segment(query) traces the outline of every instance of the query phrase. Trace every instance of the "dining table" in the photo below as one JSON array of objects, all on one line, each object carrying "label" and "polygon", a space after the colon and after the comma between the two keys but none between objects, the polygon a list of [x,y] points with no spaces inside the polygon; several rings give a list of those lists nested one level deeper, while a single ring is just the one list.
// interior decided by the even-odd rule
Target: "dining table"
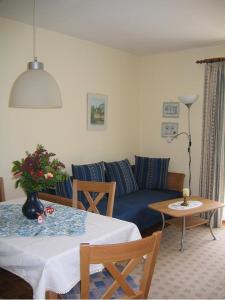
[{"label": "dining table", "polygon": [[[80,243],[101,244],[110,244],[121,243],[141,239],[141,234],[135,224],[114,218],[80,210],[66,206],[52,203],[41,200],[45,207],[49,206],[54,208],[54,213],[45,217],[44,223],[38,223],[38,220],[29,220],[24,217],[22,213],[22,206],[26,198],[20,198],[0,203],[0,267],[17,275],[29,283],[33,290],[33,299],[44,299],[47,291],[59,294],[65,294],[80,281]],[[103,269],[101,265],[91,265],[90,274],[98,272]]]}]

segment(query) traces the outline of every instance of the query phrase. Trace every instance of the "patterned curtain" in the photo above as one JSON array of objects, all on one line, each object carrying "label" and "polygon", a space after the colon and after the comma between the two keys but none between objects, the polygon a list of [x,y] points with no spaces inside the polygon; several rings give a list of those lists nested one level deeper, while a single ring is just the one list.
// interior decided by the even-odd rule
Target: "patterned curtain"
[{"label": "patterned curtain", "polygon": [[[225,161],[224,158],[225,150],[224,152],[225,143],[224,145],[225,135],[225,124],[224,120],[225,116],[224,111],[224,89],[225,85],[224,72],[224,62],[217,62],[215,63],[209,63],[205,65],[205,83],[204,90],[203,123],[202,146],[201,168],[200,173],[200,196],[222,202],[224,202]],[[214,226],[218,227],[221,225],[222,215],[222,210],[219,210],[217,214],[215,214],[214,221]]]}]

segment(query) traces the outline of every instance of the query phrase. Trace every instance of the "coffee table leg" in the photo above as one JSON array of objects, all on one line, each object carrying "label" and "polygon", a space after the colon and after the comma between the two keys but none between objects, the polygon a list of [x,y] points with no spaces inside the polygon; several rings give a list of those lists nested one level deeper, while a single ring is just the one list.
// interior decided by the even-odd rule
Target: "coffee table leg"
[{"label": "coffee table leg", "polygon": [[185,217],[183,217],[182,220],[182,229],[181,242],[181,246],[180,251],[182,252],[185,250],[183,249],[184,243],[185,229]]},{"label": "coffee table leg", "polygon": [[162,220],[162,231],[164,229],[165,225],[165,218],[164,213],[161,212]]},{"label": "coffee table leg", "polygon": [[210,232],[214,240],[216,240],[216,238],[212,230],[212,218],[216,211],[217,210],[213,210],[210,214],[209,219],[209,226]]}]

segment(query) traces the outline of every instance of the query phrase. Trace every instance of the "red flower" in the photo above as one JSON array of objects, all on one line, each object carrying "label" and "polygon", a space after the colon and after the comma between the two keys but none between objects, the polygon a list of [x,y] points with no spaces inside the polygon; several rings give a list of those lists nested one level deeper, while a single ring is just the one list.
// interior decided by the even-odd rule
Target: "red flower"
[{"label": "red flower", "polygon": [[26,157],[21,159],[20,161],[14,161],[13,164],[12,171],[16,180],[16,187],[21,186],[25,192],[41,191],[46,189],[50,187],[54,187],[57,181],[62,181],[67,178],[68,175],[62,169],[66,167],[56,158],[51,159],[56,155],[54,153],[50,153],[41,145],[37,145],[36,150],[32,153],[26,152]]},{"label": "red flower", "polygon": [[45,174],[41,171],[38,171],[37,174],[38,177],[43,177],[44,175]]}]

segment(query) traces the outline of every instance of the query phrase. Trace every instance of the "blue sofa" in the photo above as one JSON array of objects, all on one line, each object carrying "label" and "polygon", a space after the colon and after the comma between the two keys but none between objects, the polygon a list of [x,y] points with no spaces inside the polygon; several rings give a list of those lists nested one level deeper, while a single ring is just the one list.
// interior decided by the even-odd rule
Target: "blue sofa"
[{"label": "blue sofa", "polygon": [[[148,205],[154,202],[158,202],[175,198],[178,198],[182,196],[183,183],[184,179],[184,174],[178,173],[174,173],[168,172],[167,177],[167,183],[166,181],[167,189],[165,190],[158,190],[140,189],[137,191],[120,196],[116,196],[114,202],[113,217],[123,220],[135,223],[140,231],[147,229],[161,222],[161,215],[157,212],[150,209]],[[72,188],[71,181],[73,178],[72,176],[71,178],[62,184],[62,183],[54,190],[48,191],[49,193],[54,194],[56,193],[59,196],[68,198],[72,198]],[[98,205],[98,208],[101,214],[105,214],[106,210],[107,203],[107,199],[103,199]],[[84,206],[87,207],[86,203],[80,199]]]},{"label": "blue sofa", "polygon": [[[158,202],[175,198],[179,198],[182,195],[180,191],[166,190],[161,191],[155,190],[140,190],[133,193],[124,195],[120,197],[115,198],[114,202],[113,217],[123,220],[135,223],[140,231],[147,229],[161,222],[162,221],[160,213],[159,213],[148,208],[148,205],[154,202]],[[103,215],[106,210],[107,200],[103,199],[103,201],[99,203],[98,209]]]}]

